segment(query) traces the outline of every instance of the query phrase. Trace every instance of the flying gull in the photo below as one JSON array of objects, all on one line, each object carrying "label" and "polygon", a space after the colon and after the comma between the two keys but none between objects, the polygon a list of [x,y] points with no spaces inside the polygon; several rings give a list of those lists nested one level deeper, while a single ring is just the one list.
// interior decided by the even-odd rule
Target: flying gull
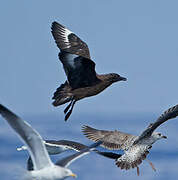
[{"label": "flying gull", "polygon": [[84,42],[77,36],[72,32],[62,25],[56,22],[53,22],[51,27],[52,31],[51,31],[57,45],[60,50],[59,58],[63,65],[65,73],[67,77],[67,81],[58,88],[57,89],[52,99],[54,99],[53,104],[54,106],[58,106],[70,102],[68,106],[64,109],[65,117],[65,121],[68,119],[72,112],[74,106],[77,101],[86,97],[97,95],[113,83],[120,81],[126,81],[126,78],[122,77],[116,73],[104,74],[100,75],[96,73],[95,68],[95,63],[91,60],[89,50],[87,44]]},{"label": "flying gull", "polygon": [[42,138],[39,133],[32,128],[29,124],[20,118],[12,112],[2,105],[0,103],[0,114],[6,119],[9,124],[16,132],[27,146],[34,166],[34,170],[27,173],[30,179],[51,180],[60,180],[70,176],[75,177],[77,176],[71,172],[73,171],[67,168],[73,161],[79,158],[84,155],[88,154],[91,150],[101,144],[101,142],[93,144],[90,146],[86,148],[81,151],[74,154],[56,162],[56,164],[53,164],[50,158],[45,146]]},{"label": "flying gull", "polygon": [[[74,141],[64,140],[45,140],[44,143],[49,154],[50,155],[54,155],[59,154],[66,151],[71,150],[73,150],[79,152],[89,147],[85,145]],[[95,149],[92,151],[94,151],[98,154],[111,159],[116,159],[122,156],[121,155],[121,154],[114,153],[110,152],[102,152]],[[33,170],[33,164],[31,159],[29,156],[27,163],[27,169],[30,170],[28,171]],[[23,150],[27,150],[27,146],[23,146],[19,148],[16,149],[19,151]]]},{"label": "flying gull", "polygon": [[[146,159],[150,149],[152,148],[152,144],[153,144],[158,140],[163,138],[167,138],[167,137],[158,132],[154,132],[155,129],[168,120],[174,118],[178,115],[178,105],[175,106],[170,108],[161,115],[155,122],[150,124],[141,134],[140,136],[136,136],[119,131],[115,130],[116,131],[111,131],[99,130],[92,128],[88,126],[83,126],[82,131],[83,131],[85,136],[91,140],[97,142],[102,140],[103,142],[101,146],[102,146],[109,149],[116,150],[116,149],[120,150],[124,150],[125,153],[120,157],[116,159],[116,165],[122,169],[126,169],[127,170],[131,168],[137,168],[137,173],[139,176],[139,170],[138,165],[142,164],[142,160]],[[155,169],[151,162],[147,160],[153,169],[154,171]]]}]

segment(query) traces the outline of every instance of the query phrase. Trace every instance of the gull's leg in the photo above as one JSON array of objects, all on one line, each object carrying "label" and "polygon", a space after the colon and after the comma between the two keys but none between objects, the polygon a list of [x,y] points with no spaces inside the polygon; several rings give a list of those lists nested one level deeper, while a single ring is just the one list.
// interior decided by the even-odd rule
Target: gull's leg
[{"label": "gull's leg", "polygon": [[76,100],[72,100],[71,105],[70,104],[71,108],[68,112],[65,117],[65,121],[67,121],[67,120],[71,114],[74,106],[76,102]]},{"label": "gull's leg", "polygon": [[140,167],[136,166],[137,170],[137,174],[139,177],[140,173],[139,168]]},{"label": "gull's leg", "polygon": [[156,170],[156,168],[154,166],[152,162],[147,159],[146,160],[150,165],[155,172]]}]

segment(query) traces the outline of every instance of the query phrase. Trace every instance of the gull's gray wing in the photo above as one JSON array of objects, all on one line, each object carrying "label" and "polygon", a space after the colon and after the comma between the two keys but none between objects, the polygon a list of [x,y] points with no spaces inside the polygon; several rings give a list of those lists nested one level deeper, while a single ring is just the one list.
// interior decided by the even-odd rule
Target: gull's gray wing
[{"label": "gull's gray wing", "polygon": [[16,132],[21,138],[28,148],[28,150],[32,158],[33,163],[34,165],[34,169],[37,170],[44,168],[48,166],[51,166],[52,164],[42,139],[39,133],[32,128],[29,124],[20,118],[12,112],[2,105],[0,103],[0,114],[6,119],[9,124]]},{"label": "gull's gray wing", "polygon": [[[50,155],[54,155],[59,154],[67,150],[71,150],[78,151],[78,152],[83,149],[87,147],[87,146],[84,145],[80,143],[72,141],[66,140],[45,140],[44,143],[49,154]],[[17,148],[18,151],[25,150],[27,150],[27,147],[24,145],[19,148]]]},{"label": "gull's gray wing", "polygon": [[[78,152],[88,147],[89,146],[86,146],[80,143],[74,141],[64,140],[45,140],[44,143],[49,154],[50,155],[54,155],[59,154],[67,150],[71,150],[78,151]],[[22,146],[22,147],[16,149],[19,151],[23,150],[27,150],[27,147],[26,146]]]},{"label": "gull's gray wing", "polygon": [[81,157],[87,154],[92,150],[98,146],[103,142],[100,141],[96,143],[95,143],[88,147],[82,150],[81,151],[67,157],[63,159],[56,162],[56,166],[57,165],[64,167],[68,167],[72,162]]},{"label": "gull's gray wing", "polygon": [[101,141],[103,142],[101,146],[102,146],[108,149],[118,149],[123,150],[127,149],[130,144],[130,143],[136,136],[129,134],[118,131],[113,131],[99,130],[92,128],[88,126],[84,126],[83,125],[82,130],[85,136],[89,139],[95,141],[93,142]]},{"label": "gull's gray wing", "polygon": [[[70,150],[80,151],[88,147],[86,146],[85,145],[74,141],[64,140],[45,140],[45,144],[47,148],[48,149],[52,148],[51,149],[51,151],[53,151],[52,149],[57,148],[63,149],[66,150],[72,149]],[[51,154],[53,153],[50,153],[50,155]],[[47,152],[49,153],[49,151]]]},{"label": "gull's gray wing", "polygon": [[62,25],[56,22],[53,22],[51,28],[52,31],[51,31],[57,45],[60,50],[63,51],[68,52],[68,53],[77,55],[90,59],[90,55],[88,47],[86,43],[84,42],[77,36],[72,32]]},{"label": "gull's gray wing", "polygon": [[[64,148],[74,150],[79,152],[80,151],[86,148],[87,148],[89,147],[85,145],[74,141],[64,140],[45,140],[45,144],[47,148],[49,154],[52,155],[52,153],[53,152],[55,151],[53,149],[60,147],[58,148]],[[122,155],[120,154],[109,152],[103,152],[96,150],[92,150],[98,154],[111,159],[117,159]],[[50,153],[49,150],[49,149],[51,149]],[[53,153],[54,154],[55,154],[57,153]]]},{"label": "gull's gray wing", "polygon": [[161,115],[155,122],[150,124],[146,129],[146,130],[143,131],[140,136],[139,135],[137,140],[136,138],[136,142],[135,140],[134,144],[141,140],[142,139],[146,137],[151,136],[151,135],[155,129],[165,122],[170,119],[172,119],[178,116],[178,105],[176,105],[172,107],[167,110],[162,114]]},{"label": "gull's gray wing", "polygon": [[[65,140],[45,140],[45,144],[49,154],[52,155],[58,154],[63,152],[68,149],[71,149],[79,152],[80,151],[89,149],[92,148],[77,142]],[[97,153],[98,154],[111,159],[117,159],[123,155],[115,153],[109,152],[102,152],[95,149],[93,151]],[[27,161],[27,169],[30,170],[28,171],[33,170],[33,163],[30,156],[29,157]],[[77,155],[75,154],[76,155],[72,155],[72,157],[63,158],[65,159],[59,161],[61,165],[65,163],[69,160],[75,156]],[[96,146],[98,145],[97,143]],[[95,147],[95,144],[94,145]],[[93,148],[93,145],[92,147]]]}]

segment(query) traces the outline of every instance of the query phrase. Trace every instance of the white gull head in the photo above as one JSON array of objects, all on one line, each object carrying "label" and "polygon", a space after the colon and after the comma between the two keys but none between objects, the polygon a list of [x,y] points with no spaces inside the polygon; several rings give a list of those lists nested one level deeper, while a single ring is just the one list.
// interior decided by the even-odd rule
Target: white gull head
[{"label": "white gull head", "polygon": [[153,132],[151,136],[150,135],[150,140],[154,141],[152,143],[152,144],[158,140],[163,138],[166,139],[167,137],[163,135],[159,132]]}]

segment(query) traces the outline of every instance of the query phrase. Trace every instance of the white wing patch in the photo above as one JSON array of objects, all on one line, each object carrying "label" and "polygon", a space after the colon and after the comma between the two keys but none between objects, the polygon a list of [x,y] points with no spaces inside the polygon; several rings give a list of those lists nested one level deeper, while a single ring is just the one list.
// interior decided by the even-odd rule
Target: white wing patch
[{"label": "white wing patch", "polygon": [[62,30],[64,31],[61,31],[61,34],[64,39],[65,44],[66,42],[67,48],[70,48],[71,47],[68,36],[73,33],[73,32],[67,29],[68,28],[63,28]]}]

